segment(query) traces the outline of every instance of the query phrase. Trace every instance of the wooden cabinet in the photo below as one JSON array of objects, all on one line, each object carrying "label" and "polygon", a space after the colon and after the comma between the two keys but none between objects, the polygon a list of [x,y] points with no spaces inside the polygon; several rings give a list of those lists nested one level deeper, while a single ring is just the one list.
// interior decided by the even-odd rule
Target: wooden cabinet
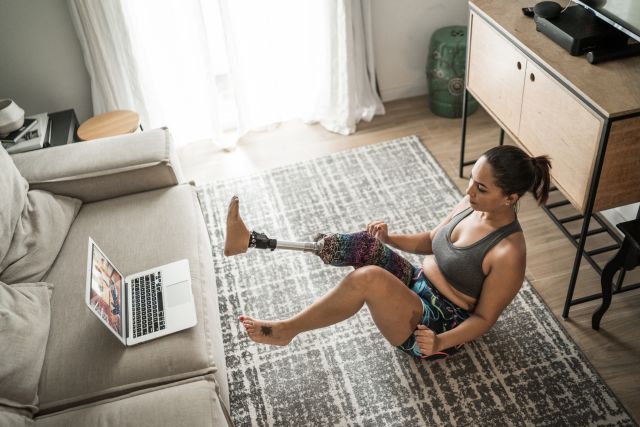
[{"label": "wooden cabinet", "polygon": [[[467,89],[519,145],[532,155],[548,154],[552,161],[552,177],[557,187],[578,211],[585,212],[601,139],[605,139],[607,150],[602,163],[601,176],[592,211],[598,211],[634,202],[640,200],[640,137],[640,120],[637,116],[608,123],[608,117],[587,97],[581,97],[571,82],[556,74],[552,74],[542,67],[539,57],[526,49],[519,42],[508,37],[508,33],[472,8],[469,27],[467,75]],[[592,66],[584,60],[577,64],[585,70]],[[538,32],[537,37],[545,37]]]},{"label": "wooden cabinet", "polygon": [[532,62],[527,62],[519,131],[516,135],[528,152],[532,155],[548,154],[552,159],[552,175],[557,186],[572,204],[582,211],[588,194],[590,179],[603,121],[585,107],[555,81]]},{"label": "wooden cabinet", "polygon": [[477,99],[481,100],[489,112],[493,114],[495,119],[502,123],[506,129],[515,135],[518,130],[526,65],[526,57],[508,41],[498,34],[484,21],[472,17],[473,23],[472,29],[471,48],[469,52],[468,82],[467,86]]}]

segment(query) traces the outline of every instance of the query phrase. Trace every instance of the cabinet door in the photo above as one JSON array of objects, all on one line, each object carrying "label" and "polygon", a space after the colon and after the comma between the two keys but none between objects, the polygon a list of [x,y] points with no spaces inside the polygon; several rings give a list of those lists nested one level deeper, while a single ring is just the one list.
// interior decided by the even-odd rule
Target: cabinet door
[{"label": "cabinet door", "polygon": [[467,74],[467,88],[495,119],[510,130],[512,134],[516,134],[519,126],[520,112],[526,62],[526,57],[506,39],[495,30],[483,19],[472,12],[470,20],[470,39]]},{"label": "cabinet door", "polygon": [[572,204],[583,213],[586,205],[586,200],[603,121],[584,106],[567,90],[533,63],[529,61],[527,65],[518,138],[523,146],[533,155],[548,154],[552,159],[552,175],[558,187]]}]

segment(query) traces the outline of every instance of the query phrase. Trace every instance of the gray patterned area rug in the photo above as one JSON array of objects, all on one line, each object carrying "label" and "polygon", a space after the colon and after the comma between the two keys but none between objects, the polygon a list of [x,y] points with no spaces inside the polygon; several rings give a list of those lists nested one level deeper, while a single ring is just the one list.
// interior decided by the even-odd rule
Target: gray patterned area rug
[{"label": "gray patterned area rug", "polygon": [[[427,230],[436,225],[460,199],[460,193],[417,138],[413,136],[342,152],[261,173],[202,186],[199,193],[211,238],[229,381],[232,419],[239,426],[330,426],[517,425],[634,425],[633,421],[527,282],[490,332],[466,346],[462,352],[442,362],[419,362],[387,343],[376,328],[366,308],[351,319],[334,326],[301,334],[287,347],[259,345],[249,340],[237,318],[243,313],[264,319],[286,318],[303,309],[338,283],[352,268],[325,266],[317,256],[301,252],[252,250],[246,254],[229,258],[223,257],[224,229],[228,199],[235,193],[241,198],[241,213],[249,228],[282,240],[307,241],[315,232],[350,232],[363,230],[367,222],[376,219],[387,220],[391,231],[407,233]],[[405,254],[416,265],[421,261],[419,257]]]}]

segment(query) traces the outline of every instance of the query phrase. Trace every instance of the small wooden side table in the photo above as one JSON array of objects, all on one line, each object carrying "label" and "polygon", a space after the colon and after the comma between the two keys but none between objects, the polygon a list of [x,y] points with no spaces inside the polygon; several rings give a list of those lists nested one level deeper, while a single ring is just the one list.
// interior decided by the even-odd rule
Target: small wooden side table
[{"label": "small wooden side table", "polygon": [[98,115],[91,118],[82,123],[78,129],[77,134],[79,139],[85,141],[100,138],[125,134],[134,132],[140,125],[140,121],[139,114],[133,111],[125,110],[117,110]]}]

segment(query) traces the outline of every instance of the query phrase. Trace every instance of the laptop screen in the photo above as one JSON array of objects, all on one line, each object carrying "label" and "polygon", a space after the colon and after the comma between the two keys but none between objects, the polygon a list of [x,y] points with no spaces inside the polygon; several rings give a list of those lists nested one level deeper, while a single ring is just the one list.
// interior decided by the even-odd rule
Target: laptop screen
[{"label": "laptop screen", "polygon": [[123,279],[121,275],[114,267],[107,258],[94,243],[91,250],[91,284],[89,296],[89,305],[92,310],[101,317],[108,326],[119,336],[124,337],[124,331],[122,317],[122,285]]}]

